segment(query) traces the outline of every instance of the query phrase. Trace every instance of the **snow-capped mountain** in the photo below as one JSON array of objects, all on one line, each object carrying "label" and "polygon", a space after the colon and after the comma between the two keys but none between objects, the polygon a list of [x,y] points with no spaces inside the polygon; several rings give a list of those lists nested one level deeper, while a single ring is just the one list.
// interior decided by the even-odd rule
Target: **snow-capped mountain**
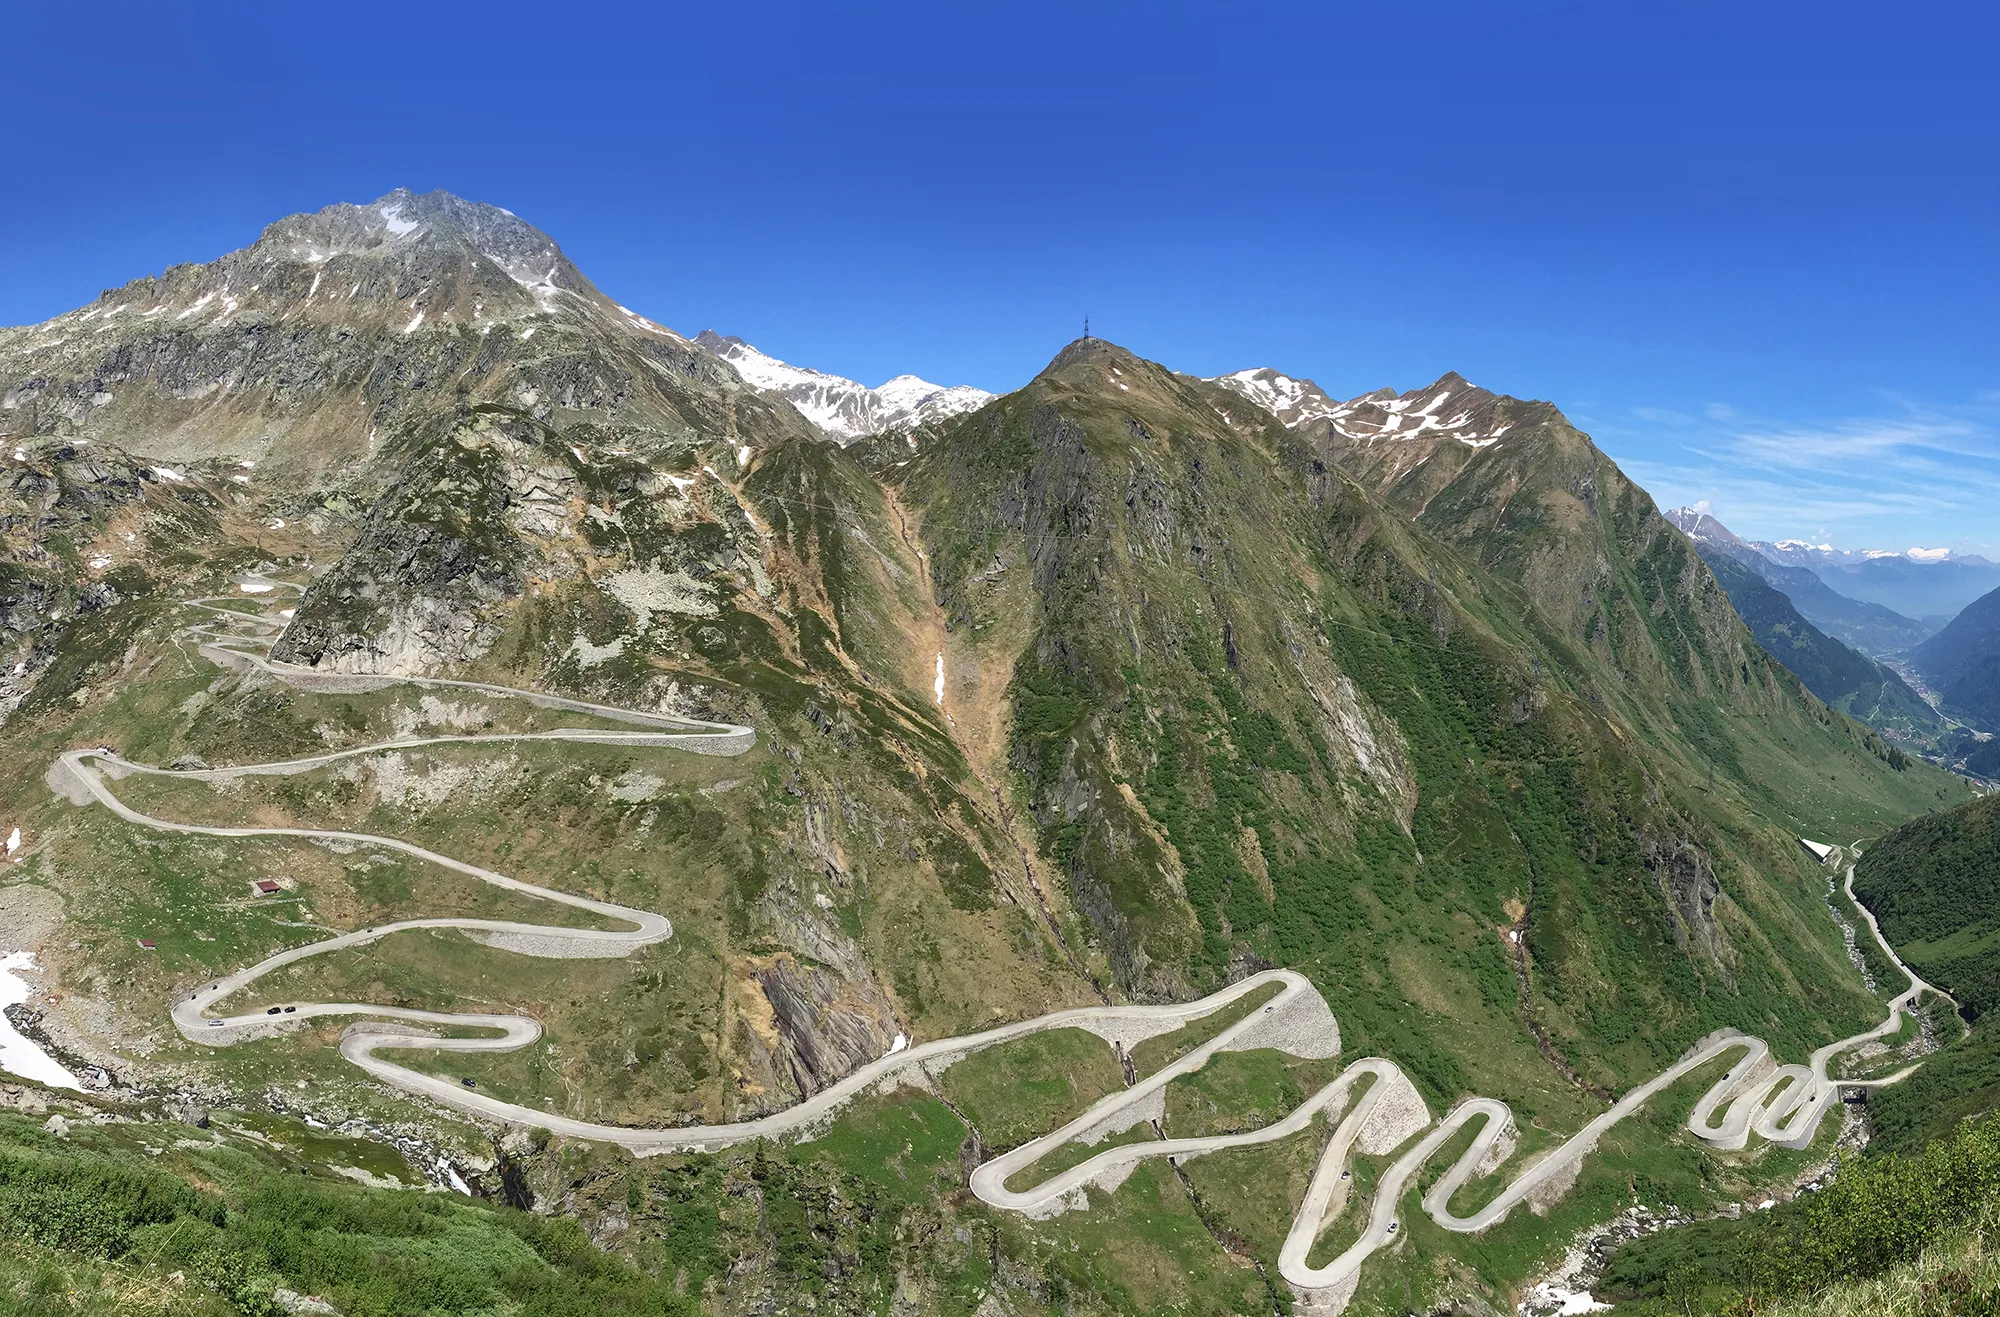
[{"label": "snow-capped mountain", "polygon": [[492,399],[556,422],[619,398],[627,422],[677,434],[681,403],[661,403],[632,380],[662,370],[776,412],[796,431],[806,428],[796,415],[748,389],[734,373],[676,333],[610,300],[573,265],[549,236],[510,212],[443,193],[397,190],[366,204],[339,204],[278,220],[247,248],[131,281],[82,307],[38,325],[0,328],[0,431],[33,435],[60,426],[65,435],[142,452],[172,468],[221,458],[254,460],[260,481],[287,467],[316,471],[367,460],[376,447],[433,415],[432,398]]},{"label": "snow-capped mountain", "polygon": [[1706,543],[1728,550],[1753,550],[1748,543],[1704,509],[1691,507],[1680,507],[1664,511],[1664,517],[1698,543]]},{"label": "snow-capped mountain", "polygon": [[1920,564],[1951,562],[1980,566],[1992,566],[1989,561],[1977,554],[1963,554],[1945,547],[1931,548],[1916,546],[1901,550],[1889,549],[1846,550],[1802,539],[1789,538],[1773,542],[1749,541],[1757,550],[1778,563],[1815,569],[1826,566],[1842,566],[1887,559],[1901,559]]},{"label": "snow-capped mountain", "polygon": [[762,391],[782,396],[824,433],[843,445],[863,436],[905,430],[976,410],[995,395],[970,386],[940,386],[908,374],[895,377],[878,388],[870,388],[851,379],[791,365],[766,354],[739,338],[704,329],[694,343],[733,366],[746,383]]},{"label": "snow-capped mountain", "polygon": [[1270,368],[1257,368],[1210,379],[1268,411],[1291,428],[1322,419],[1331,431],[1352,442],[1425,440],[1429,444],[1453,439],[1476,451],[1497,443],[1513,423],[1500,415],[1504,400],[1453,373],[1449,373],[1427,388],[1403,394],[1384,388],[1338,403],[1310,380],[1292,379]]},{"label": "snow-capped mountain", "polygon": [[[1773,541],[1743,540],[1702,508],[1676,508],[1663,514],[1699,544],[1714,546],[1748,566],[1790,596],[1812,622],[1872,653],[1899,652],[1923,637],[1909,634],[1914,629],[1934,630],[1975,599],[2000,586],[2000,568],[1982,556],[1945,549],[1845,550],[1794,538]],[[1877,609],[1873,621],[1902,619],[1909,629],[1892,634],[1879,628],[1864,633],[1841,628],[1857,620],[1838,610],[1799,578],[1801,573],[1822,583],[1844,605],[1859,604]]]}]

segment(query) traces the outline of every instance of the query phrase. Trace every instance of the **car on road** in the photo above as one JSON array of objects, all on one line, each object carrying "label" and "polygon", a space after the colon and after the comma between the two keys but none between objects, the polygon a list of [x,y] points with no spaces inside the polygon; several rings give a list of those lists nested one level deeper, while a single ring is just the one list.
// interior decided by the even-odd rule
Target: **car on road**
[{"label": "car on road", "polygon": [[224,1027],[224,1021],[219,1019],[211,1019],[207,1021],[207,1027],[216,1028]]},{"label": "car on road", "polygon": [[295,1013],[297,1009],[295,1005],[287,1005],[283,1007],[283,1013]]},{"label": "car on road", "polygon": [[273,1006],[267,1009],[267,1015],[276,1015],[280,1013],[280,1007],[276,1006]]}]

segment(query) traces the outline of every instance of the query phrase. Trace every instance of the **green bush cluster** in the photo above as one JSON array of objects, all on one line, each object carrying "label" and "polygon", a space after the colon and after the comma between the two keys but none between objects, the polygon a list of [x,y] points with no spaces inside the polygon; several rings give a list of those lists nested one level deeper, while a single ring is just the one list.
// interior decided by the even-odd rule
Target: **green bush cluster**
[{"label": "green bush cluster", "polygon": [[1967,1122],[1914,1155],[1849,1160],[1827,1187],[1765,1214],[1742,1219],[1702,1222],[1629,1244],[1618,1252],[1599,1287],[1600,1296],[1626,1300],[1658,1300],[1659,1310],[1751,1315],[1783,1299],[1813,1296],[1845,1284],[1877,1277],[1912,1261],[1957,1230],[2000,1216],[2000,1112]]},{"label": "green bush cluster", "polygon": [[2000,1116],[1987,1116],[1926,1147],[1920,1155],[1860,1161],[1845,1166],[1828,1187],[1808,1197],[1760,1242],[1750,1277],[1768,1276],[1771,1287],[1787,1293],[1810,1293],[1834,1283],[1873,1276],[1913,1259],[1941,1235],[2000,1207]]},{"label": "green bush cluster", "polygon": [[159,1276],[174,1272],[248,1317],[276,1317],[285,1310],[273,1296],[279,1288],[324,1296],[349,1317],[436,1317],[503,1312],[518,1317],[679,1317],[699,1311],[689,1299],[592,1245],[576,1223],[491,1208],[447,1197],[314,1181],[232,1158],[232,1184],[222,1192],[197,1189],[178,1176],[113,1152],[0,1146],[0,1253],[15,1247],[137,1266]]},{"label": "green bush cluster", "polygon": [[1967,1036],[1927,1058],[1917,1072],[1904,1081],[1871,1094],[1869,1109],[1875,1132],[1869,1147],[1870,1154],[1908,1153],[1921,1149],[1928,1141],[1945,1135],[1964,1118],[2000,1107],[2000,1020],[1990,1016],[1980,1021]]}]

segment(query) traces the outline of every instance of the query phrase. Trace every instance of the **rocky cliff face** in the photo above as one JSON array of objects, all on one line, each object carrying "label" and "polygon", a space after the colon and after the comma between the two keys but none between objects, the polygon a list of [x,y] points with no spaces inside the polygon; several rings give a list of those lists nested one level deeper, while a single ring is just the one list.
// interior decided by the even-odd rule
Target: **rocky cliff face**
[{"label": "rocky cliff face", "polygon": [[215,535],[228,511],[228,495],[218,497],[203,479],[146,463],[117,449],[91,446],[88,442],[18,437],[0,440],[0,608],[0,716],[18,706],[61,655],[66,635],[81,621],[99,616],[118,603],[151,593],[155,576],[171,579],[195,559],[187,544]]},{"label": "rocky cliff face", "polygon": [[368,206],[340,205],[277,222],[251,247],[204,265],[184,265],[105,293],[95,304],[38,326],[0,331],[0,419],[15,435],[81,436],[176,461],[240,457],[314,478],[336,478],[430,415],[470,401],[506,401],[555,419],[588,416],[599,424],[639,426],[683,439],[733,429],[728,413],[741,407],[745,428],[797,426],[797,415],[755,398],[728,369],[675,333],[611,302],[574,268],[546,235],[505,212],[439,193],[416,196],[399,190]]}]

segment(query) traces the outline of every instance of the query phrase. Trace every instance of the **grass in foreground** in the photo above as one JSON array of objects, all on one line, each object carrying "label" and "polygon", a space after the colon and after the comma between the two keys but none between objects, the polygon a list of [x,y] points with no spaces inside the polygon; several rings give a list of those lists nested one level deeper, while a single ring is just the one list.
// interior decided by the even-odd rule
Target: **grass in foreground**
[{"label": "grass in foreground", "polygon": [[1772,1317],[1992,1317],[2000,1312],[2000,1222],[1991,1220],[1955,1235],[1924,1252],[1918,1260],[1871,1280],[1839,1286],[1813,1298],[1789,1302],[1771,1310]]},{"label": "grass in foreground", "polygon": [[224,1317],[234,1311],[216,1294],[171,1279],[156,1268],[129,1265],[11,1241],[0,1252],[0,1313],[10,1317]]},{"label": "grass in foreground", "polygon": [[322,1296],[348,1317],[437,1317],[505,1312],[544,1317],[693,1313],[694,1306],[661,1283],[594,1247],[573,1220],[550,1221],[445,1195],[376,1189],[287,1171],[245,1142],[141,1151],[115,1132],[79,1125],[67,1142],[18,1117],[0,1117],[0,1297],[2,1313],[148,1312],[201,1314],[224,1311],[268,1317],[287,1311],[278,1291]]}]

